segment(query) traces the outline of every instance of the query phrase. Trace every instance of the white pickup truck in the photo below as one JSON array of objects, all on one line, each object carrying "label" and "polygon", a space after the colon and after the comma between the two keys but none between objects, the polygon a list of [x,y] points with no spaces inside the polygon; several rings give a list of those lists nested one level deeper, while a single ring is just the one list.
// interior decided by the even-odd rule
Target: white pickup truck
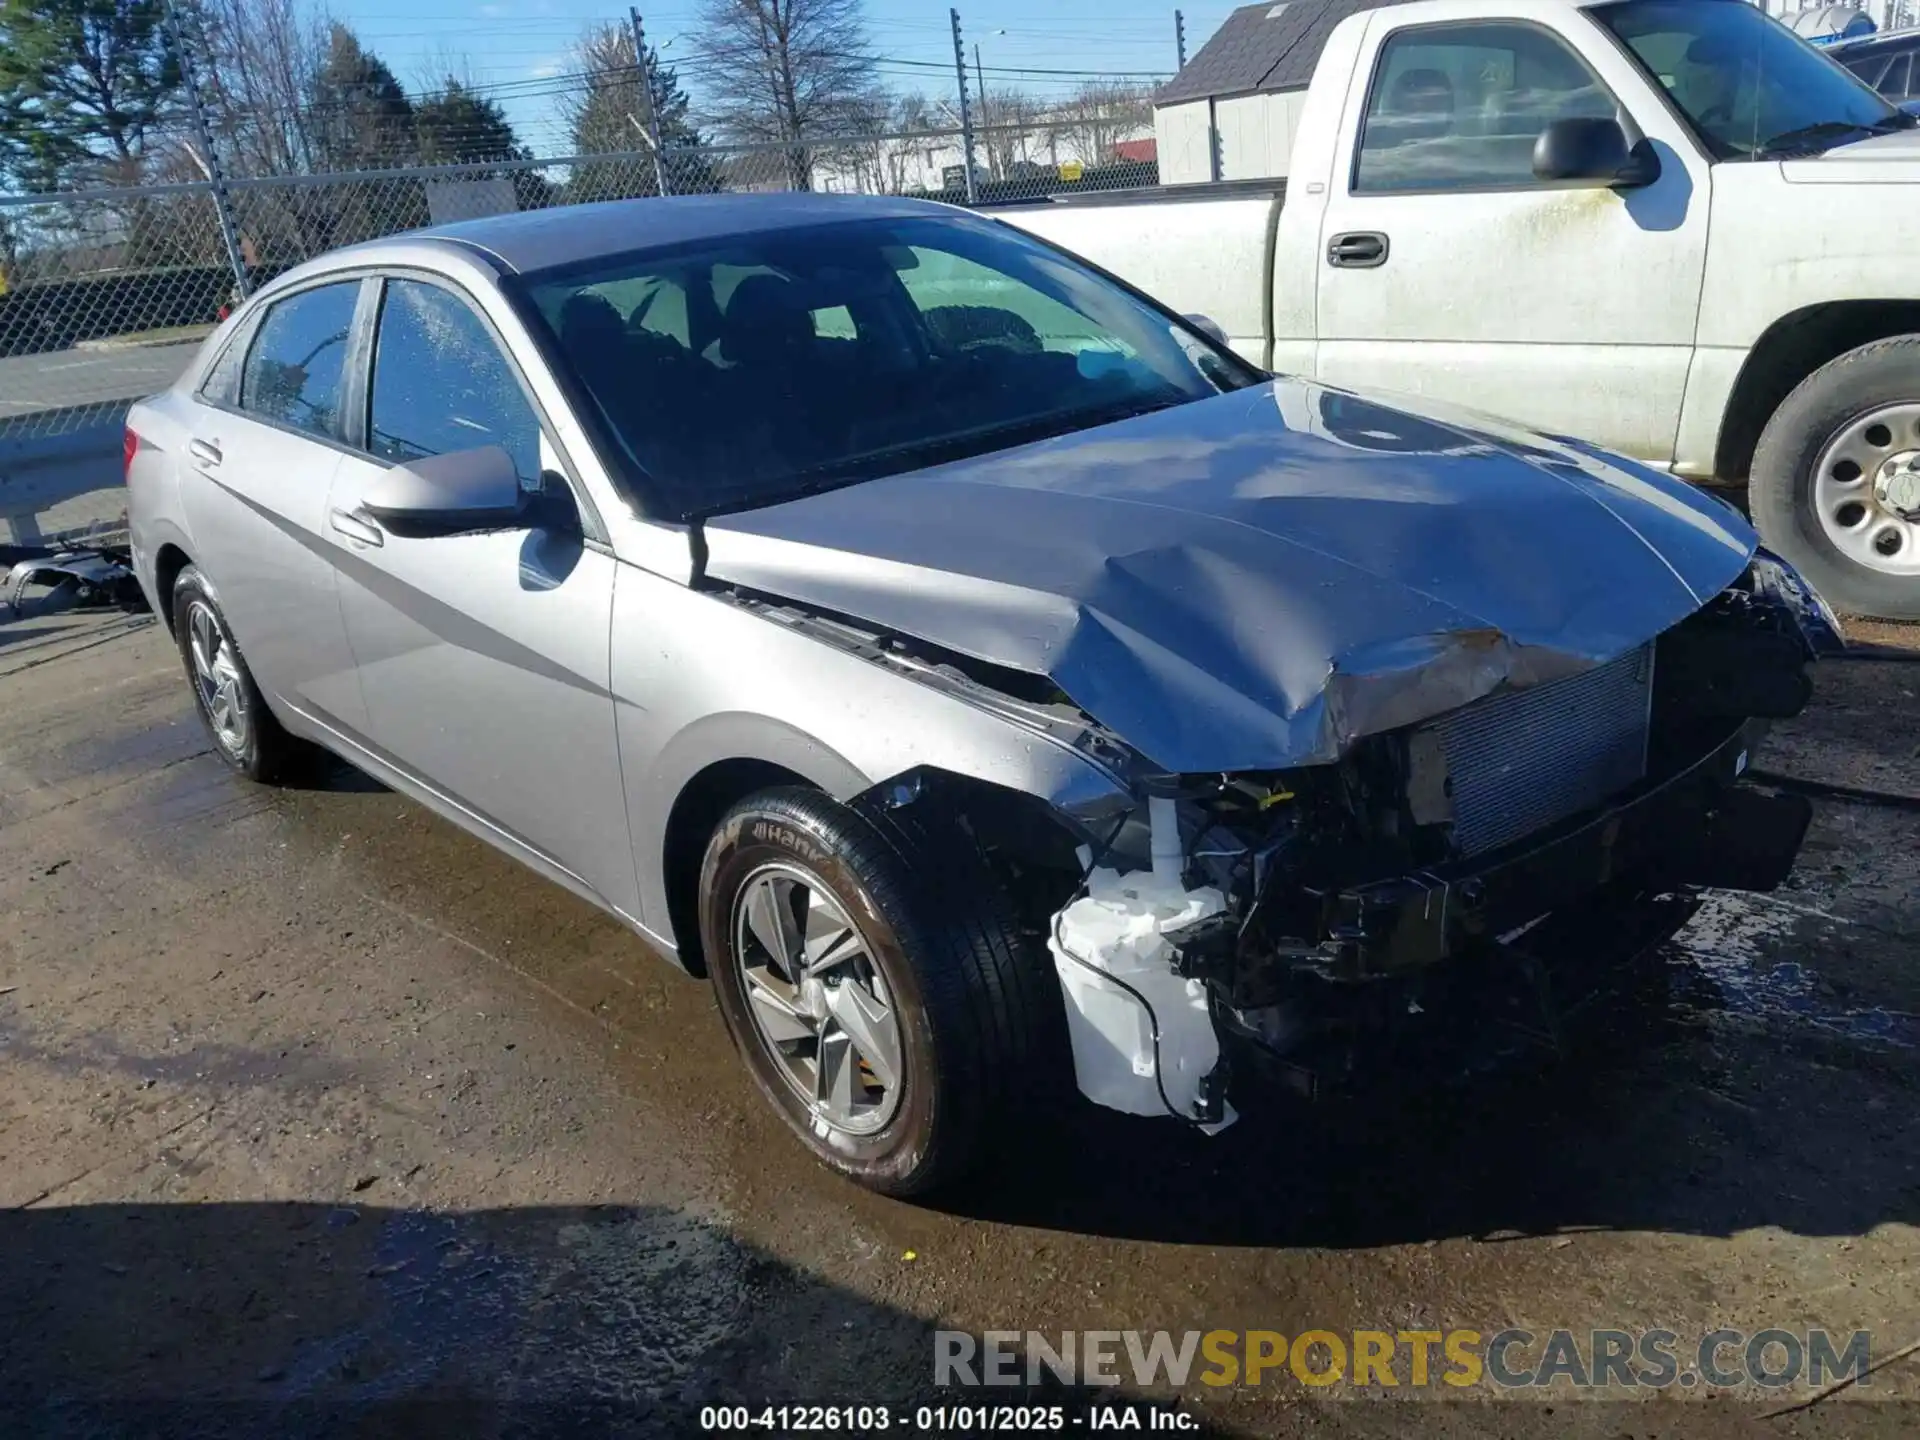
[{"label": "white pickup truck", "polygon": [[1842,609],[1920,619],[1920,133],[1915,122],[1745,0],[1414,0],[1349,17],[1332,29],[1300,112],[1287,180],[1083,196],[995,213],[1090,259],[1178,311],[1209,316],[1242,354],[1271,369],[1360,389],[1402,391],[1502,416],[1638,458],[1700,483],[1746,484],[1759,531]]}]

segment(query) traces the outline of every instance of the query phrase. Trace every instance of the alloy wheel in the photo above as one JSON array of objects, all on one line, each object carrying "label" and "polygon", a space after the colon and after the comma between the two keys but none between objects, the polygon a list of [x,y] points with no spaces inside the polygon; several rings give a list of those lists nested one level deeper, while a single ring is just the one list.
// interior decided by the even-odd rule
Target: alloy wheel
[{"label": "alloy wheel", "polygon": [[204,600],[194,599],[189,606],[187,618],[189,650],[196,688],[218,741],[231,754],[238,757],[245,752],[250,732],[250,720],[238,657],[217,615]]},{"label": "alloy wheel", "polygon": [[784,1079],[821,1124],[849,1135],[870,1135],[884,1128],[898,1108],[902,1090],[904,1045],[893,998],[865,940],[841,904],[817,878],[788,864],[771,864],[752,872],[738,891],[732,911],[733,950],[757,1033]]}]

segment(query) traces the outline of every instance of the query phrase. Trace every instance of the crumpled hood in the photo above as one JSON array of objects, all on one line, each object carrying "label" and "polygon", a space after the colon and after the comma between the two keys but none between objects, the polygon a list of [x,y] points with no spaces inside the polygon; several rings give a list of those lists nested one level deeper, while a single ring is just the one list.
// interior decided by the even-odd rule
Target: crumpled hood
[{"label": "crumpled hood", "polygon": [[1578,444],[1448,414],[1422,400],[1400,410],[1329,387],[1282,380],[1079,433],[706,522],[708,577],[841,613],[985,661],[1050,677],[1073,701],[1163,769],[1180,773],[1275,768],[1333,761],[1356,738],[1451,710],[1503,685],[1534,684],[1605,662],[1679,621],[1732,582],[1750,562],[1756,536],[1729,507],[1659,473]]}]

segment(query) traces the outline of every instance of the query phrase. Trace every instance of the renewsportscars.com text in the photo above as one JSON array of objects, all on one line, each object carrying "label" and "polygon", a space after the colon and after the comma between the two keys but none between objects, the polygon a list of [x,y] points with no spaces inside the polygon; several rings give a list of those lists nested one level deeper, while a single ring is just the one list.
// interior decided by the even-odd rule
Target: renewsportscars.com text
[{"label": "renewsportscars.com text", "polygon": [[1514,1327],[1490,1332],[1460,1328],[1445,1330],[1307,1330],[1291,1336],[1268,1330],[1017,1332],[934,1332],[934,1382],[940,1386],[1032,1386],[1050,1378],[1069,1385],[1208,1386],[1295,1384],[1316,1388],[1339,1386],[1541,1388],[1562,1385],[1578,1389],[1818,1386],[1849,1379],[1866,1386],[1872,1343],[1869,1331],[1713,1330],[1689,1339],[1670,1329],[1532,1332]]}]

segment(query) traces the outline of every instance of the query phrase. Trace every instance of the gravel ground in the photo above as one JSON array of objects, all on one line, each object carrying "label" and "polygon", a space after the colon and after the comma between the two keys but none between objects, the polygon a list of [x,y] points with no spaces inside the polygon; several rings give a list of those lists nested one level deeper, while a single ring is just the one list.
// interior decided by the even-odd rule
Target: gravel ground
[{"label": "gravel ground", "polygon": [[[321,788],[268,792],[235,780],[208,751],[160,628],[97,615],[0,627],[0,1434],[689,1434],[705,1402],[973,1400],[931,1390],[931,1330],[1526,1328],[1871,1329],[1877,1356],[1920,1337],[1920,813],[1824,801],[1794,882],[1774,897],[1717,896],[1661,961],[1645,1002],[1576,1065],[1455,1095],[1407,1076],[1404,1106],[1251,1119],[1211,1141],[1093,1112],[1042,1126],[991,1175],[927,1208],[856,1192],[812,1166],[748,1089],[708,996],[607,919],[409,803],[341,769]],[[1293,1381],[1164,1396],[1218,1434],[1895,1435],[1920,1429],[1920,1358],[1792,1417],[1758,1419],[1779,1397],[1678,1388],[1621,1402],[1555,1388],[1523,1396],[1308,1391]],[[1839,783],[1920,795],[1915,667],[1859,662],[1825,667],[1815,708],[1769,743],[1762,766]]]}]

